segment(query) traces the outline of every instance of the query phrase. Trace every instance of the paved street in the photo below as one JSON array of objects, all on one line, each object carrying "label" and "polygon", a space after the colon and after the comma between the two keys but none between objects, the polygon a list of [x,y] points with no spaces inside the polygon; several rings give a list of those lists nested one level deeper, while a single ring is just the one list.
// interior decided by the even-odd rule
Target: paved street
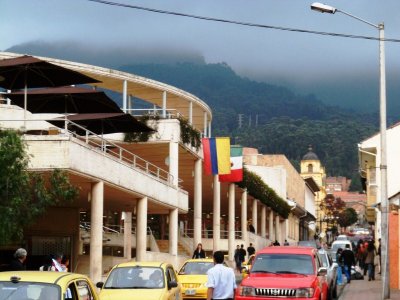
[{"label": "paved street", "polygon": [[[338,289],[339,293],[339,300],[353,300],[357,299],[364,300],[381,300],[381,295],[382,283],[381,278],[378,274],[375,281],[368,281],[367,277],[363,280],[352,280],[350,284],[346,284]],[[391,290],[391,299],[396,300],[400,300],[400,290]]]}]

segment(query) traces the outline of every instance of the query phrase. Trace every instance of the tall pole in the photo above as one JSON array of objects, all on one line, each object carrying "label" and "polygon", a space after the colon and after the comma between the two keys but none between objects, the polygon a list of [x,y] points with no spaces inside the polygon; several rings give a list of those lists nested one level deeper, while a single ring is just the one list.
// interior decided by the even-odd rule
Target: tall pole
[{"label": "tall pole", "polygon": [[386,131],[386,87],[385,64],[384,33],[384,24],[382,23],[378,25],[379,33],[379,50],[380,72],[380,151],[381,151],[380,155],[381,161],[380,165],[381,185],[381,254],[383,259],[382,264],[382,299],[390,299],[390,282],[389,261],[388,240],[389,242],[388,217],[389,212],[388,207],[387,182],[387,154]]}]

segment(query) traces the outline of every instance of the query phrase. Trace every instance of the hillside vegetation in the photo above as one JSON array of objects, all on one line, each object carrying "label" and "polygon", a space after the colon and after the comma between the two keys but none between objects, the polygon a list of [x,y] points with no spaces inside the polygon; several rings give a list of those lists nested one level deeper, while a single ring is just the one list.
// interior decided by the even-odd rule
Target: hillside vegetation
[{"label": "hillside vegetation", "polygon": [[126,65],[119,69],[164,82],[183,89],[192,93],[206,102],[213,109],[213,136],[227,135],[232,137],[233,141],[244,146],[254,147],[259,149],[261,153],[270,154],[285,154],[297,168],[302,157],[307,151],[309,144],[313,145],[314,150],[326,168],[328,175],[337,176],[357,177],[357,143],[377,131],[377,116],[357,114],[340,108],[336,106],[327,106],[312,95],[297,95],[286,88],[250,80],[239,76],[227,64],[202,64],[183,63],[167,65],[147,64]]}]

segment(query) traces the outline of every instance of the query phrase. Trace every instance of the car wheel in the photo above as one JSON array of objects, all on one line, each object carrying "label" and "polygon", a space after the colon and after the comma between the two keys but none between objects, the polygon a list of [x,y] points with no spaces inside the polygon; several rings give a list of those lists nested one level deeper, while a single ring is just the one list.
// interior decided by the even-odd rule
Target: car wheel
[{"label": "car wheel", "polygon": [[334,287],[330,286],[327,291],[327,300],[333,300],[332,293],[333,288]]},{"label": "car wheel", "polygon": [[333,289],[332,292],[332,298],[335,299],[337,298],[337,284],[335,284]]}]

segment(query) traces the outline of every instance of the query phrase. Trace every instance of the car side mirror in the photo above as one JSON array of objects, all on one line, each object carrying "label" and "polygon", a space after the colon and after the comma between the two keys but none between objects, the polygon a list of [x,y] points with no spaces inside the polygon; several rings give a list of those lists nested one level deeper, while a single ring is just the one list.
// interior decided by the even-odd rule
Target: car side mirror
[{"label": "car side mirror", "polygon": [[320,267],[318,271],[318,276],[323,276],[327,275],[327,268],[325,267]]},{"label": "car side mirror", "polygon": [[171,281],[169,282],[168,283],[168,289],[174,288],[178,287],[178,283],[175,281]]},{"label": "car side mirror", "polygon": [[96,287],[101,289],[102,287],[103,289],[104,283],[105,282],[97,282],[96,285]]}]

